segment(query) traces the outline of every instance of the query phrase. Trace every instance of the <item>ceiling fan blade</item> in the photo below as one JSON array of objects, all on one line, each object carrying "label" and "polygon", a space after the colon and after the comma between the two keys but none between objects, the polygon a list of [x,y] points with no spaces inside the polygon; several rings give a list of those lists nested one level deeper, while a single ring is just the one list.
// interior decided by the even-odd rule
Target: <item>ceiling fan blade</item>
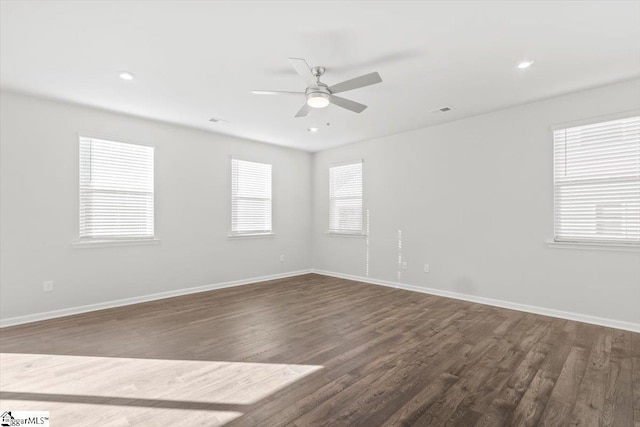
[{"label": "ceiling fan blade", "polygon": [[307,103],[305,103],[295,116],[296,118],[301,117],[306,117],[309,112],[309,108],[310,108]]},{"label": "ceiling fan blade", "polygon": [[251,92],[256,95],[303,95],[306,93],[304,92],[284,91],[277,91],[257,90],[252,90]]},{"label": "ceiling fan blade", "polygon": [[355,89],[371,85],[382,82],[380,75],[376,72],[374,72],[369,74],[354,78],[337,84],[328,88],[333,93],[338,93]]},{"label": "ceiling fan blade", "polygon": [[317,81],[306,61],[306,60],[299,58],[288,58],[291,64],[297,73],[303,80],[308,87],[317,88],[318,86]]},{"label": "ceiling fan blade", "polygon": [[358,113],[360,113],[365,110],[367,106],[351,100],[340,97],[335,96],[331,96],[331,103],[351,111]]}]

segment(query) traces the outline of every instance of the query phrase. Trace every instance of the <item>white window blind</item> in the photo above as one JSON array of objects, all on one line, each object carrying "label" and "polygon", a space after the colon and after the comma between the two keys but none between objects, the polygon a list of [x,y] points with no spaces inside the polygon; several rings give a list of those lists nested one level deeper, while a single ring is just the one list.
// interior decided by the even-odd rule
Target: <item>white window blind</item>
[{"label": "white window blind", "polygon": [[154,148],[92,138],[80,137],[80,239],[133,239],[154,237]]},{"label": "white window blind", "polygon": [[363,176],[362,161],[360,161],[330,167],[329,172],[330,186],[329,229],[330,232],[341,233],[363,233]]},{"label": "white window blind", "polygon": [[640,244],[640,116],[556,130],[554,134],[555,241],[632,244],[636,245]]},{"label": "white window blind", "polygon": [[232,219],[231,230],[232,234],[256,234],[272,232],[272,165],[232,159]]}]

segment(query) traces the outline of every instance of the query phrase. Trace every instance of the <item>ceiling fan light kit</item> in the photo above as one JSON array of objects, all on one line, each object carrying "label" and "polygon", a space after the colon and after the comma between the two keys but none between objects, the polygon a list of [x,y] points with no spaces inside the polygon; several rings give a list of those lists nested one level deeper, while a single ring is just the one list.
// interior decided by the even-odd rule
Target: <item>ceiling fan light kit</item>
[{"label": "ceiling fan light kit", "polygon": [[320,77],[325,73],[326,68],[318,66],[310,68],[304,59],[296,58],[289,58],[289,60],[295,70],[303,80],[307,86],[305,92],[278,91],[271,91],[255,90],[251,92],[256,95],[299,94],[304,94],[306,98],[306,102],[294,117],[304,117],[310,112],[309,107],[318,109],[327,107],[330,103],[354,112],[359,113],[365,110],[367,106],[348,99],[335,96],[334,94],[367,86],[382,82],[380,75],[376,72],[365,75],[348,80],[330,87],[320,81]]},{"label": "ceiling fan light kit", "polygon": [[307,103],[310,107],[315,108],[323,108],[327,107],[330,103],[330,93],[314,89],[312,92],[306,92]]}]

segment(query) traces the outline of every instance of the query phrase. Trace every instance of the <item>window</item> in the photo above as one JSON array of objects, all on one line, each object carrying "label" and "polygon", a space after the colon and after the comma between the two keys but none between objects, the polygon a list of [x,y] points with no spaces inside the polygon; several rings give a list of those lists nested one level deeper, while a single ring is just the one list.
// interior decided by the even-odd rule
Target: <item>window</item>
[{"label": "window", "polygon": [[361,234],[363,231],[363,178],[362,161],[360,161],[330,167],[329,174],[330,181],[329,228],[329,233]]},{"label": "window", "polygon": [[80,240],[144,239],[154,237],[154,148],[92,138],[80,137]]},{"label": "window", "polygon": [[232,206],[231,235],[268,234],[272,233],[272,165],[232,159]]},{"label": "window", "polygon": [[640,116],[636,116],[586,125],[554,130],[555,241],[570,242],[609,243],[636,245],[640,244]]}]

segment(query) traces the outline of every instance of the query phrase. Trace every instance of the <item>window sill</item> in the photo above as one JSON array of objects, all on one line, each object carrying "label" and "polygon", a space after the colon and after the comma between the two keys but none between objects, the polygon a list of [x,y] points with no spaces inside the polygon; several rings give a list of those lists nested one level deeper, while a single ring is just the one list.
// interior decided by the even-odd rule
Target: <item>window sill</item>
[{"label": "window sill", "polygon": [[570,242],[562,242],[551,240],[546,242],[549,248],[560,249],[594,250],[599,251],[607,251],[630,252],[640,252],[640,246],[636,245],[610,243]]},{"label": "window sill", "polygon": [[270,232],[272,233],[257,233],[235,234],[229,234],[228,237],[230,239],[246,239],[263,238],[267,238],[274,237],[276,233]]},{"label": "window sill", "polygon": [[366,237],[366,234],[361,232],[360,233],[356,232],[340,232],[328,231],[324,234],[328,235],[326,236],[337,237],[358,238],[362,238]]},{"label": "window sill", "polygon": [[107,240],[109,239],[101,240],[82,240],[72,243],[73,248],[83,248],[106,247],[127,246],[150,245],[155,245],[160,243],[160,239],[156,238],[148,238],[146,239],[123,239],[121,240],[117,239]]}]

